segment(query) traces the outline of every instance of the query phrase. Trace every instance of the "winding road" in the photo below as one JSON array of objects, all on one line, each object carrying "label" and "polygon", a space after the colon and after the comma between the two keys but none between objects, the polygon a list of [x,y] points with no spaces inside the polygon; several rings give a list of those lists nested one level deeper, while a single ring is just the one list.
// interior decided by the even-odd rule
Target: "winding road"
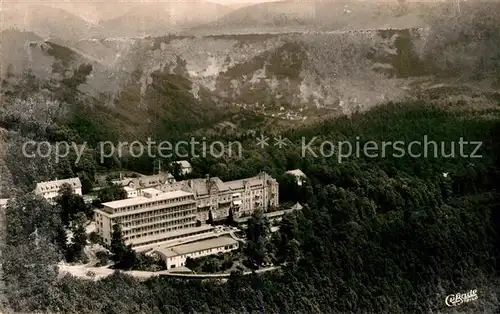
[{"label": "winding road", "polygon": [[[116,270],[104,267],[88,267],[84,265],[67,265],[63,263],[58,265],[60,275],[70,274],[79,278],[91,280],[97,280],[113,274]],[[140,280],[146,280],[155,276],[164,276],[176,278],[191,279],[226,279],[230,277],[231,273],[213,274],[190,274],[178,273],[168,270],[164,271],[153,272],[143,271],[123,271],[123,273],[134,277]],[[280,266],[273,266],[256,270],[255,273],[263,273],[280,269]],[[249,275],[253,273],[253,271],[245,271],[243,275]],[[90,272],[94,275],[89,276]]]}]

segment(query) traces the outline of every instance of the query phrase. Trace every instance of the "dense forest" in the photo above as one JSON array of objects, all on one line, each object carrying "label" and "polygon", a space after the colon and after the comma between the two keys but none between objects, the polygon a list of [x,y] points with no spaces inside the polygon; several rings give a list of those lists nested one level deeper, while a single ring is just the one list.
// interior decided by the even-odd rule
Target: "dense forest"
[{"label": "dense forest", "polygon": [[[29,194],[18,197],[7,209],[7,245],[2,256],[10,307],[17,311],[47,310],[64,313],[223,313],[257,312],[342,313],[367,312],[415,313],[448,311],[443,299],[450,294],[477,288],[481,299],[461,306],[465,312],[494,312],[497,307],[498,286],[498,233],[500,221],[498,203],[499,146],[496,141],[500,131],[499,111],[495,109],[479,111],[451,111],[420,103],[401,103],[387,105],[366,113],[337,119],[303,130],[296,130],[285,135],[292,142],[285,150],[269,146],[265,165],[261,149],[246,149],[243,158],[236,159],[192,161],[195,168],[225,178],[245,176],[265,169],[276,175],[287,169],[300,168],[307,174],[308,180],[301,193],[285,189],[281,200],[292,201],[299,197],[306,205],[303,211],[285,218],[279,231],[268,244],[269,251],[281,252],[287,262],[282,269],[273,273],[247,276],[234,272],[227,283],[208,281],[183,281],[161,278],[140,282],[119,273],[98,281],[85,281],[66,276],[60,279],[53,265],[61,258],[55,226],[60,224],[57,210],[45,208],[42,201]],[[464,141],[483,141],[478,153],[482,158],[467,158],[462,156],[417,158],[408,156],[379,158],[351,157],[339,163],[336,157],[328,158],[300,157],[300,139],[316,136],[329,140],[394,141],[422,141],[424,135],[438,143],[447,143],[446,152],[463,137]],[[13,167],[15,177],[27,177],[20,171],[33,172],[33,167]]]}]

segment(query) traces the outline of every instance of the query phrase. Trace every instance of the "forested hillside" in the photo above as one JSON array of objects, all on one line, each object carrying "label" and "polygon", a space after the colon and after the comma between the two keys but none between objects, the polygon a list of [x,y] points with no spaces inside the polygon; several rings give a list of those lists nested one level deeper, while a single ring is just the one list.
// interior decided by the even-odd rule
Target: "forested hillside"
[{"label": "forested hillside", "polygon": [[[307,130],[300,130],[286,135],[295,143],[300,143],[302,137],[318,136],[330,140],[354,140],[358,135],[362,141],[421,141],[424,135],[435,142],[458,143],[461,136],[466,141],[482,141],[483,145],[477,153],[482,158],[448,157],[435,158],[431,149],[429,158],[395,157],[378,158],[352,157],[339,163],[336,157],[328,158],[301,157],[297,146],[290,145],[286,150],[267,149],[267,168],[273,175],[294,167],[301,167],[310,178],[302,191],[282,190],[282,201],[304,201],[308,206],[299,214],[285,218],[278,235],[269,239],[262,253],[273,258],[283,258],[287,263],[280,272],[244,277],[235,273],[226,284],[211,282],[186,282],[164,279],[153,279],[143,284],[119,274],[96,282],[81,281],[70,277],[59,279],[52,268],[57,256],[56,236],[51,227],[58,224],[58,213],[47,209],[34,210],[42,201],[34,201],[32,196],[23,196],[7,208],[8,240],[3,262],[9,288],[8,293],[12,308],[19,311],[50,309],[67,313],[223,313],[252,312],[281,313],[285,312],[322,313],[386,312],[399,313],[450,312],[443,302],[446,295],[470,289],[479,290],[479,300],[462,306],[464,312],[494,312],[497,307],[498,286],[497,273],[499,217],[498,198],[499,144],[499,110],[451,112],[421,103],[393,104],[348,118],[337,119]],[[250,148],[240,160],[204,160],[194,164],[196,169],[206,165],[211,174],[226,177],[241,177],[261,170],[264,166],[262,152]],[[36,243],[21,235],[32,234],[36,227],[41,238]],[[17,168],[14,177],[23,176],[19,172],[32,170]],[[470,147],[463,151],[471,155]],[[448,154],[451,146],[445,146]]]}]

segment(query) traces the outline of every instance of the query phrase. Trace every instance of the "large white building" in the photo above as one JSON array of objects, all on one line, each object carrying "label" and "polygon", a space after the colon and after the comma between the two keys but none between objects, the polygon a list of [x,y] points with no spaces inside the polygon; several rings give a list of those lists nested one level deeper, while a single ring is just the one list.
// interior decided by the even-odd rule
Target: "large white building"
[{"label": "large white building", "polygon": [[168,269],[185,266],[187,258],[193,258],[193,259],[209,255],[227,252],[238,249],[239,245],[238,241],[228,236],[220,236],[222,237],[217,237],[177,246],[164,248],[155,249],[154,253],[158,254],[165,262]]},{"label": "large white building", "polygon": [[78,195],[82,195],[82,185],[80,179],[77,177],[73,178],[67,179],[43,182],[37,183],[35,190],[35,194],[40,195],[47,199],[51,201],[57,196],[60,189],[64,184],[70,185],[74,193]]},{"label": "large white building", "polygon": [[192,193],[180,190],[165,192],[152,188],[147,188],[140,191],[140,196],[111,202],[103,203],[103,209],[95,209],[96,231],[103,239],[105,243],[110,244],[113,225],[117,223],[121,225],[123,235],[126,244],[131,244],[135,247],[142,246],[189,237],[193,237],[214,231],[212,226],[199,226],[196,219],[196,200]]},{"label": "large white building", "polygon": [[[232,210],[234,218],[250,216],[256,209],[260,208],[266,211],[269,206],[278,206],[278,182],[267,174],[263,172],[256,176],[246,179],[224,182],[218,178],[195,179],[176,182],[164,176],[149,176],[147,181],[135,189],[134,181],[124,181],[130,183],[124,186],[127,193],[127,199],[110,202],[102,204],[103,208],[95,210],[96,230],[106,243],[110,244],[113,224],[120,223],[126,245],[130,244],[137,249],[151,246],[155,247],[166,242],[177,241],[199,240],[213,235],[214,227],[206,224],[211,212],[214,220],[221,220],[227,218]],[[143,188],[154,184],[155,188]]]}]

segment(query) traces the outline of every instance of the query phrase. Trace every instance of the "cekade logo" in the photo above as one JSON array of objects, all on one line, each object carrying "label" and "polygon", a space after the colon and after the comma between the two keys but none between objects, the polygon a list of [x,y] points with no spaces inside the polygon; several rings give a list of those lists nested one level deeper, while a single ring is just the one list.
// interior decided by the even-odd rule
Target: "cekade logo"
[{"label": "cekade logo", "polygon": [[470,302],[478,299],[477,290],[475,289],[465,293],[458,293],[453,295],[448,295],[445,300],[446,305],[450,307],[458,306],[462,304]]}]

